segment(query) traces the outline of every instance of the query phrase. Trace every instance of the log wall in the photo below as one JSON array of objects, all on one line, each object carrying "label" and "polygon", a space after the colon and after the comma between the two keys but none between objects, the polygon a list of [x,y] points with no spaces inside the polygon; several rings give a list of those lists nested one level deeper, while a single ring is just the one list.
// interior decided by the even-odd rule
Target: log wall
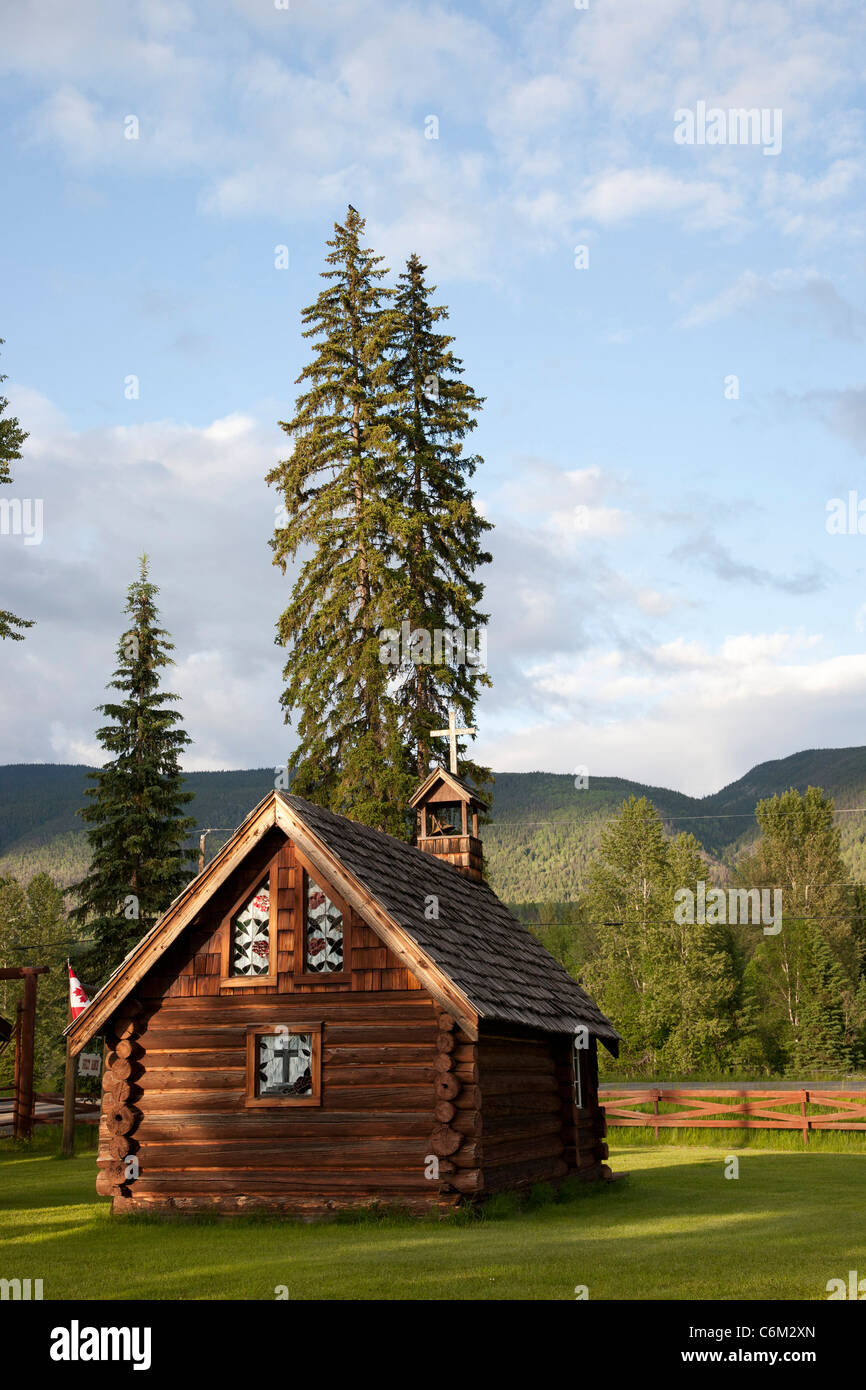
[{"label": "log wall", "polygon": [[[291,994],[266,997],[170,998],[144,1006],[123,1102],[129,1114],[121,1114],[110,1078],[100,1131],[100,1190],[112,1193],[117,1210],[189,1207],[241,1211],[259,1208],[320,1214],[339,1206],[377,1199],[421,1208],[439,1200],[438,1188],[425,1174],[433,1120],[436,1024],[433,1002],[417,991],[378,991],[375,1001],[362,1001],[350,993],[321,992],[312,1000]],[[248,1024],[322,1022],[322,1095],[320,1106],[245,1108],[245,1031]],[[118,1162],[131,1152],[138,1161],[138,1178],[124,1184]],[[118,1078],[114,1052],[107,1076]]]},{"label": "log wall", "polygon": [[580,1110],[574,1104],[570,1037],[482,1033],[477,1048],[479,1085],[482,1101],[480,1141],[484,1191],[489,1193],[528,1186],[538,1182],[554,1182],[573,1174],[589,1179],[608,1176],[602,1161],[608,1154],[603,1142],[604,1116],[597,1103],[597,1088],[584,1096],[586,1103]]},{"label": "log wall", "polygon": [[[107,1032],[97,1190],[113,1197],[114,1210],[288,1211],[315,1217],[343,1206],[380,1201],[417,1210],[576,1173],[589,1177],[603,1175],[603,1114],[597,1107],[597,1071],[583,1111],[574,1110],[569,1038],[483,1033],[475,1043],[353,910],[348,917],[346,975],[300,980],[294,967],[302,945],[301,866],[282,832],[274,829],[260,842],[118,1009]],[[321,1105],[247,1107],[246,1036],[247,1026],[306,1023],[322,1026]],[[252,893],[268,869],[276,896],[275,984],[223,985],[221,975],[226,917],[242,894]]]}]

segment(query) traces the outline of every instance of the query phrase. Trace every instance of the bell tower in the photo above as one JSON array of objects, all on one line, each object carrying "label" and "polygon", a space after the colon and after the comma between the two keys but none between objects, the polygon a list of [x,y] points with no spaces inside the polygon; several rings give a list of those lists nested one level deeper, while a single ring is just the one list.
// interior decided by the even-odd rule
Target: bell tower
[{"label": "bell tower", "polygon": [[478,835],[478,814],[485,809],[485,804],[470,787],[455,774],[438,765],[428,774],[409,801],[417,816],[417,847],[452,865],[472,881],[481,881],[483,877],[483,856],[482,843]]}]

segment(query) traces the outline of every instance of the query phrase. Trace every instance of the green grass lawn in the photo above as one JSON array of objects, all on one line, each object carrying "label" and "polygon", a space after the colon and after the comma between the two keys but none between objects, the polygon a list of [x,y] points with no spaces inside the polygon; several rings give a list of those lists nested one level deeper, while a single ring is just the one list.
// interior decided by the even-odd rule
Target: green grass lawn
[{"label": "green grass lawn", "polygon": [[[590,1299],[825,1299],[827,1280],[866,1267],[866,1154],[810,1153],[646,1145],[612,1151],[612,1168],[630,1174],[624,1182],[586,1187],[563,1202],[542,1202],[514,1212],[511,1200],[495,1203],[490,1215],[461,1222],[397,1218],[314,1225],[249,1218],[210,1223],[172,1223],[110,1218],[108,1201],[95,1196],[93,1152],[63,1162],[46,1150],[25,1153],[0,1144],[0,1277],[43,1278],[45,1299],[271,1299],[278,1284],[287,1286],[290,1299],[573,1299],[576,1285],[588,1285]],[[739,1152],[740,1177],[724,1178],[725,1154]]]}]

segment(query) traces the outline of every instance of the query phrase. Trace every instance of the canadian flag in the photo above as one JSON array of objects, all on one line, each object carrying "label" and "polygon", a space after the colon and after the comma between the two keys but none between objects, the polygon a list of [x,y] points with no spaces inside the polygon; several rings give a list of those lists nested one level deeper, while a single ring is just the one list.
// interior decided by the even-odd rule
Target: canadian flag
[{"label": "canadian flag", "polygon": [[90,1001],[86,993],[83,989],[74,971],[68,961],[70,1004],[70,1010],[74,1021],[88,1006]]}]

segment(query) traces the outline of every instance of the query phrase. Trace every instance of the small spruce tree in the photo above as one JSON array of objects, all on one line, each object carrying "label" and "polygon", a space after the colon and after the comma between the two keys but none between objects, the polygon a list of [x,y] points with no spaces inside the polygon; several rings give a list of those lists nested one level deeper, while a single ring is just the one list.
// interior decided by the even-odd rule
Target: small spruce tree
[{"label": "small spruce tree", "polygon": [[129,588],[126,609],[131,621],[118,646],[118,665],[109,688],[122,692],[123,700],[98,706],[110,723],[98,730],[97,737],[109,758],[103,767],[89,775],[96,784],[85,793],[92,800],[79,812],[89,827],[87,834],[92,856],[88,874],[73,888],[79,898],[71,917],[87,929],[94,942],[84,964],[91,978],[105,979],[165,909],[189,879],[187,838],[196,821],[183,813],[193,794],[184,790],[178,757],[190,740],[180,723],[180,714],[168,704],[180,697],[160,690],[160,672],[172,663],[173,646],[166,631],[158,625],[157,587],[149,582],[147,556],[141,558],[140,576]]}]

